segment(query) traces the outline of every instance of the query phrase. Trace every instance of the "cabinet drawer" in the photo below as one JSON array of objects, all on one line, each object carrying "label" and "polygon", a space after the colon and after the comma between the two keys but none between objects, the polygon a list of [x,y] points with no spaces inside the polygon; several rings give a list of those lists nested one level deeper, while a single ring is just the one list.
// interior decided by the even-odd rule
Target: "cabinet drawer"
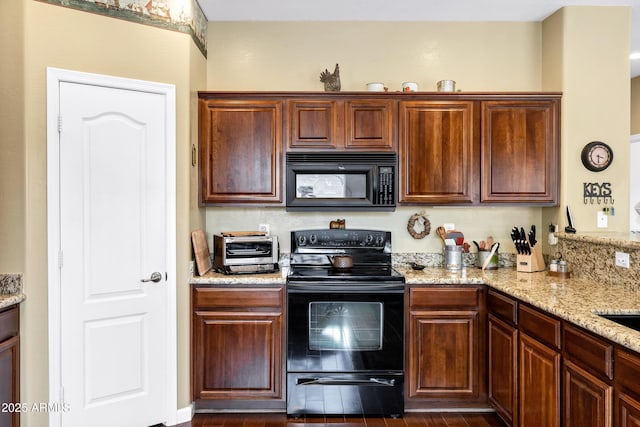
[{"label": "cabinet drawer", "polygon": [[277,308],[281,309],[283,305],[283,288],[194,288],[193,295],[193,308],[240,308],[244,309],[249,308]]},{"label": "cabinet drawer", "polygon": [[411,288],[409,295],[409,303],[411,307],[426,307],[437,308],[454,307],[458,308],[463,307],[477,307],[479,304],[480,290],[477,288]]},{"label": "cabinet drawer", "polygon": [[619,389],[620,386],[624,386],[628,391],[631,391],[640,397],[640,386],[637,379],[640,378],[640,357],[636,354],[620,349],[616,349],[615,354],[615,377],[616,389]]},{"label": "cabinet drawer", "polygon": [[561,334],[560,321],[542,313],[537,310],[527,306],[519,305],[518,315],[519,329],[542,342],[558,350],[561,344]]},{"label": "cabinet drawer", "polygon": [[517,301],[499,293],[490,290],[488,293],[487,304],[488,311],[501,319],[510,323],[513,325],[517,325]]},{"label": "cabinet drawer", "polygon": [[595,372],[604,376],[609,379],[613,379],[613,346],[584,331],[565,323],[563,347],[565,354],[574,361],[579,363]]},{"label": "cabinet drawer", "polygon": [[19,335],[19,310],[17,306],[12,307],[0,312],[0,342],[11,337]]}]

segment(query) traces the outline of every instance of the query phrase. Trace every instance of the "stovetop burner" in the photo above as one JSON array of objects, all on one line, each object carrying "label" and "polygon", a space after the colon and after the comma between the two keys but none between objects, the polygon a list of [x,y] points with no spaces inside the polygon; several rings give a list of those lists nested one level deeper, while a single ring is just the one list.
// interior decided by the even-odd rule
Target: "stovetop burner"
[{"label": "stovetop burner", "polygon": [[[351,229],[327,229],[323,230],[310,230],[292,231],[291,236],[291,246],[290,271],[288,277],[289,283],[344,283],[354,284],[359,282],[404,284],[404,276],[392,268],[391,249],[391,233],[387,231]],[[349,268],[336,268],[331,265],[330,258],[337,255],[345,255],[351,257],[353,266]]]},{"label": "stovetop burner", "polygon": [[394,281],[398,283],[404,283],[404,276],[390,266],[354,266],[350,268],[344,269],[327,266],[292,266],[288,278],[297,281],[323,281],[330,280],[353,281],[367,281],[371,282],[384,281]]}]

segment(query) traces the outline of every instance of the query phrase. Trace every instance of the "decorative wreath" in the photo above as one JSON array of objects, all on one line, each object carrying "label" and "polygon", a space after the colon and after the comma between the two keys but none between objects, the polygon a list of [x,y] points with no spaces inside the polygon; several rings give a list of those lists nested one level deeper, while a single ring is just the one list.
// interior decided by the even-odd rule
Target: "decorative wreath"
[{"label": "decorative wreath", "polygon": [[[428,235],[429,235],[431,229],[431,225],[424,212],[420,212],[422,213],[417,213],[411,216],[408,222],[407,226],[407,230],[410,235],[415,239],[422,239]],[[416,223],[423,230],[419,232],[416,230]]]}]

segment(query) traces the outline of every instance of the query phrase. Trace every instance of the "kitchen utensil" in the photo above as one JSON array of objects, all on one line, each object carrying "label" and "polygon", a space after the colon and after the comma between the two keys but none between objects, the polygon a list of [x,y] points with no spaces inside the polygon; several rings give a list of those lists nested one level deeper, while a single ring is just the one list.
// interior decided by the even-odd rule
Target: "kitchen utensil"
[{"label": "kitchen utensil", "polygon": [[462,245],[464,242],[464,235],[461,231],[452,230],[447,233],[446,238],[450,239],[454,239],[456,243],[454,244],[458,245]]},{"label": "kitchen utensil", "polygon": [[485,270],[491,261],[496,252],[497,252],[499,245],[493,245],[489,254],[482,264],[482,271],[486,271]]},{"label": "kitchen utensil", "polygon": [[436,228],[436,233],[441,239],[444,242],[446,238],[446,230],[441,226],[440,226]]},{"label": "kitchen utensil", "polygon": [[475,245],[478,252],[481,250],[479,245],[477,241],[473,240],[475,241],[472,241],[474,245]]},{"label": "kitchen utensil", "polygon": [[479,250],[486,250],[487,246],[485,241],[483,240],[482,239],[479,243]]},{"label": "kitchen utensil", "polygon": [[577,231],[576,230],[573,225],[572,215],[571,214],[569,206],[567,204],[566,208],[566,212],[568,224],[569,225],[565,227],[565,232],[570,233],[574,233]]},{"label": "kitchen utensil", "polygon": [[444,241],[445,245],[448,246],[456,246],[456,240],[451,238],[446,238]]},{"label": "kitchen utensil", "polygon": [[212,264],[209,247],[208,246],[205,233],[202,229],[198,229],[192,232],[192,242],[194,250],[196,265],[198,271],[198,275],[202,276],[212,269]]},{"label": "kitchen utensil", "polygon": [[469,253],[470,245],[469,243],[465,242],[464,242],[462,246],[463,246],[463,252],[465,253]]},{"label": "kitchen utensil", "polygon": [[353,267],[353,259],[351,255],[337,255],[335,256],[328,256],[329,261],[334,268],[341,269],[347,269]]},{"label": "kitchen utensil", "polygon": [[492,236],[488,236],[486,242],[486,246],[487,248],[491,248],[493,246],[494,242],[494,238]]}]

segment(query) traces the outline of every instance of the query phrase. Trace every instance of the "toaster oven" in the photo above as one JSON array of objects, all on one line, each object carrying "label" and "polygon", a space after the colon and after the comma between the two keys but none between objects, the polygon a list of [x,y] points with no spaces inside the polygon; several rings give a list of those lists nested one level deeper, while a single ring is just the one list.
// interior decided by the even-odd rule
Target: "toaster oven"
[{"label": "toaster oven", "polygon": [[277,236],[266,235],[236,236],[214,235],[213,246],[214,253],[213,258],[213,267],[219,272],[227,274],[254,273],[272,272],[278,270],[279,250]]}]

